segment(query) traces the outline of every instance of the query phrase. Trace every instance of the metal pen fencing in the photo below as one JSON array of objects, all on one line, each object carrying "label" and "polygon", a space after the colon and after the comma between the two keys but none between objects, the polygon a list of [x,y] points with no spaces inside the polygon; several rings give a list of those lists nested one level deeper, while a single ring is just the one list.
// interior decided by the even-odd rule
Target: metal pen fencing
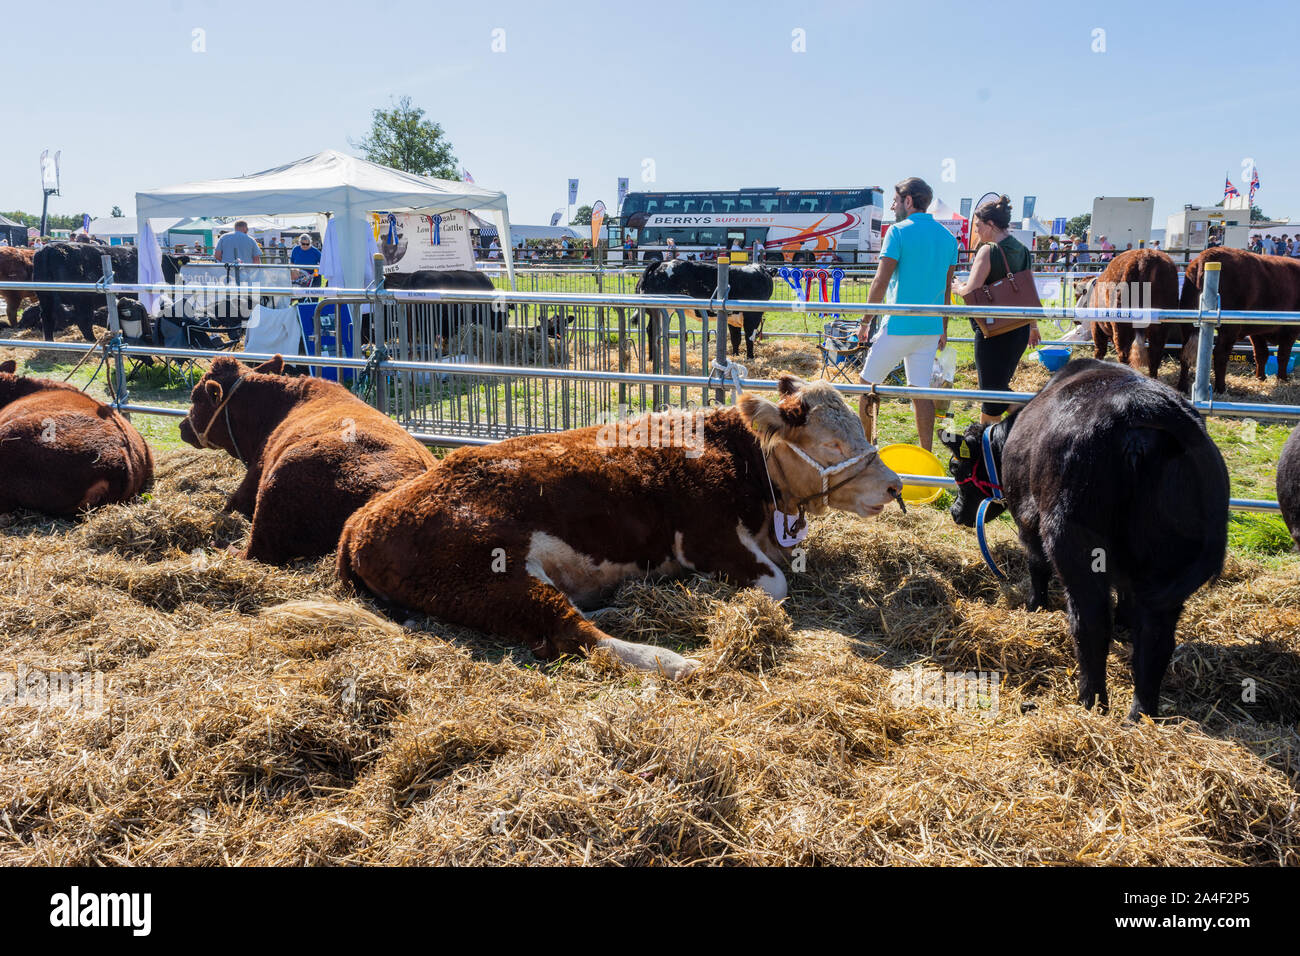
[{"label": "metal pen fencing", "polygon": [[[792,301],[745,302],[728,298],[728,263],[720,262],[714,301],[602,291],[578,292],[384,290],[382,282],[363,289],[325,289],[315,296],[317,316],[328,306],[355,308],[360,339],[373,347],[368,358],[308,355],[297,362],[315,371],[328,367],[369,382],[366,400],[392,415],[422,441],[438,445],[485,444],[508,437],[606,423],[654,408],[703,406],[733,401],[740,388],[776,389],[776,382],[753,378],[727,357],[727,313],[761,311],[820,315],[877,313],[881,305]],[[1225,323],[1300,324],[1300,313],[1220,312],[1217,293],[1218,274],[1210,269],[1198,311],[1069,309],[1073,318],[1198,324],[1201,329],[1193,404],[1201,414],[1300,420],[1300,406],[1215,401],[1209,390],[1209,360],[1216,326]],[[118,318],[117,296],[177,291],[169,286],[113,282],[111,274],[93,286],[74,283],[6,283],[4,287],[30,291],[99,292],[107,296],[110,336],[102,346],[103,360],[114,369],[112,404],[124,412],[180,416],[184,411],[131,402],[123,369],[127,359],[146,356],[181,359],[212,358],[225,354],[255,362],[270,356],[242,352],[172,348],[124,342]],[[874,392],[885,398],[1025,403],[1033,394],[876,384]],[[1054,319],[1062,310],[888,305],[890,314],[941,314],[957,318],[1009,315],[1029,319]],[[2,339],[0,347],[85,353],[86,344]],[[1234,509],[1277,511],[1276,502],[1234,498]],[[714,310],[714,324],[688,325],[688,312]],[[950,479],[908,475],[907,483],[953,487]],[[871,393],[871,386],[838,382],[835,387],[848,396]],[[265,295],[302,295],[302,288],[258,288]]]}]

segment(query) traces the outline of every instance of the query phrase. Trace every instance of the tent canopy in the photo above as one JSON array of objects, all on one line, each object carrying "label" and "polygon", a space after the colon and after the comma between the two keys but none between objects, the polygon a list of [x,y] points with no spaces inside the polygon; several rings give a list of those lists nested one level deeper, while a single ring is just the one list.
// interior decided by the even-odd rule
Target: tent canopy
[{"label": "tent canopy", "polygon": [[[278,167],[241,177],[194,182],[136,193],[137,221],[160,217],[244,215],[255,209],[272,216],[281,216],[331,212],[338,230],[339,251],[347,286],[358,287],[365,285],[367,235],[373,236],[368,214],[379,211],[411,211],[429,215],[461,209],[491,211],[501,234],[510,237],[506,194],[472,184],[419,176],[382,166],[331,149]],[[513,288],[513,262],[507,251],[506,263]],[[145,235],[142,229],[139,242],[143,255]]]}]

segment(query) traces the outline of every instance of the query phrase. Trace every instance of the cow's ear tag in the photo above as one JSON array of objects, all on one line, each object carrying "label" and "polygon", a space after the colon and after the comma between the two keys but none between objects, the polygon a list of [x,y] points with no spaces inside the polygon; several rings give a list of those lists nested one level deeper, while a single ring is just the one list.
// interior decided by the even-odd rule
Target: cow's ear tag
[{"label": "cow's ear tag", "polygon": [[800,543],[807,535],[809,529],[807,519],[803,514],[795,515],[788,514],[777,510],[774,514],[773,519],[775,536],[780,546],[784,548],[792,547]]},{"label": "cow's ear tag", "polygon": [[970,458],[971,454],[969,446],[964,441],[959,447],[959,456],[962,458]]}]

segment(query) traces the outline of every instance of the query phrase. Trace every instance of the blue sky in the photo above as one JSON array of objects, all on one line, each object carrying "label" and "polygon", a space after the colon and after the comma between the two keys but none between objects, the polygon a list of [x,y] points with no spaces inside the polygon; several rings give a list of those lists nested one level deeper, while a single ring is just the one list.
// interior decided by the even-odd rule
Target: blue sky
[{"label": "blue sky", "polygon": [[[634,189],[889,185],[907,175],[923,175],[949,204],[992,190],[1037,197],[1040,216],[1087,212],[1095,195],[1156,196],[1156,227],[1184,203],[1220,200],[1225,171],[1242,189],[1242,162],[1254,158],[1263,184],[1256,200],[1270,215],[1300,217],[1295,77],[1300,63],[1300,17],[1288,3],[1119,2],[1063,3],[776,3],[578,2],[410,3],[398,0],[250,4],[196,0],[38,4],[5,2],[0,57],[9,80],[0,110],[0,209],[40,210],[38,156],[42,148],[63,149],[63,196],[51,199],[54,212],[106,215],[115,202],[132,214],[136,189],[258,171],[327,148],[346,149],[367,130],[370,110],[406,93],[440,123],[478,184],[507,191],[515,222],[544,222],[564,202],[567,177],[580,178],[579,202],[615,201],[617,176],[631,176]],[[203,29],[207,52],[194,52],[194,29]],[[655,183],[640,183],[646,160],[653,161]]]}]

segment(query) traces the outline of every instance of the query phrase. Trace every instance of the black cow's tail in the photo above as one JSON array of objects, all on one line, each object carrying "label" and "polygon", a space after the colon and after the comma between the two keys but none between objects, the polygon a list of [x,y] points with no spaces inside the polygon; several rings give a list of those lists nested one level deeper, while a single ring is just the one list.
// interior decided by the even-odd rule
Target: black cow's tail
[{"label": "black cow's tail", "polygon": [[[1216,580],[1222,571],[1227,547],[1229,495],[1228,474],[1222,456],[1194,413],[1180,406],[1176,412],[1126,430],[1120,472],[1132,493],[1121,520],[1125,521],[1128,552],[1136,558],[1139,577],[1144,570],[1167,568],[1167,573],[1145,586],[1138,595],[1143,603],[1157,608],[1179,605],[1202,585]],[[1180,554],[1179,541],[1196,540],[1195,555]]]}]

